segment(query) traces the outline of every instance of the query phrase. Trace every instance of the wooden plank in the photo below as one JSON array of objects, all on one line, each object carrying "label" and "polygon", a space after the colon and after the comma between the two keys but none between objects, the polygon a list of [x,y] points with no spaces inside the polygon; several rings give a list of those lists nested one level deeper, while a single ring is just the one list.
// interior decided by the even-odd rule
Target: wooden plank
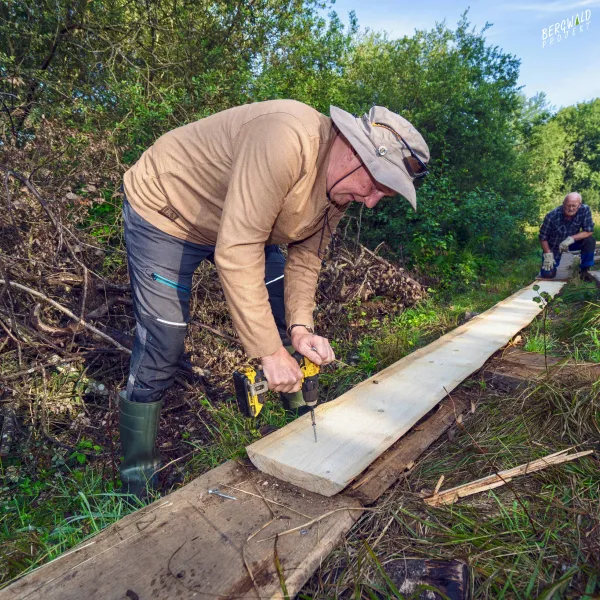
[{"label": "wooden plank", "polygon": [[[277,541],[277,551],[288,592],[292,596],[298,592],[309,577],[361,514],[360,504],[352,498],[329,499],[299,489],[258,472],[250,465],[246,468],[233,461],[229,461],[175,492],[128,516],[90,540],[0,591],[0,600],[28,599],[61,600],[161,599],[222,598],[283,598],[274,558],[274,535],[306,523],[311,519],[335,511],[313,525],[281,537]],[[228,500],[206,493],[214,486],[238,499]],[[273,518],[261,496],[280,504],[270,504],[277,519],[261,531],[263,526]],[[244,555],[256,582],[255,588],[244,562]],[[249,543],[248,537],[259,532]]]},{"label": "wooden plank", "polygon": [[457,417],[469,408],[470,402],[463,393],[452,394],[452,399],[447,399],[440,403],[439,409],[420,425],[416,426],[405,436],[399,440],[381,456],[353,483],[345,490],[344,495],[357,498],[363,505],[368,505],[373,503],[401,477],[403,473],[410,469],[426,449],[430,447],[443,433],[455,423]]},{"label": "wooden plank", "polygon": [[[406,473],[426,450],[448,429],[455,423],[457,417],[469,410],[472,396],[461,386],[452,393],[452,397],[443,400],[435,412],[416,425],[404,436],[398,440],[352,483],[346,489],[343,494],[357,498],[364,505],[374,504],[384,492]],[[489,384],[504,391],[512,392],[547,377],[544,356],[536,353],[527,352],[515,347],[510,347],[497,355],[482,368],[482,375]],[[592,383],[600,379],[600,364],[577,362],[549,356],[547,359],[551,377],[564,377],[571,381],[588,381]]]},{"label": "wooden plank", "polygon": [[[579,265],[580,263],[580,251],[572,251],[574,252],[569,252],[562,255],[561,259],[554,281],[567,281],[574,275],[574,264]],[[594,262],[598,262],[600,255],[600,249],[596,249],[594,257]],[[541,280],[546,280],[541,277],[539,272],[536,279]],[[577,256],[577,261],[575,260]]]},{"label": "wooden plank", "polygon": [[[493,387],[506,392],[515,392],[527,386],[541,378],[546,374],[546,369],[544,356],[537,353],[527,352],[517,348],[509,348],[500,356],[496,357],[486,364],[482,371],[482,375],[485,381]],[[547,363],[550,368],[562,361],[558,357],[547,356]]]},{"label": "wooden plank", "polygon": [[[532,300],[537,294],[530,285],[426,347],[418,350],[331,402],[318,406],[316,412],[319,441],[315,444],[309,414],[249,446],[247,450],[251,460],[260,470],[308,490],[331,496],[342,490],[446,395],[446,390],[451,391],[532,320],[541,310]],[[539,281],[540,289],[554,295],[561,289],[565,282]]]},{"label": "wooden plank", "polygon": [[[441,600],[445,598],[452,600],[466,600],[470,597],[469,578],[469,568],[465,562],[456,560],[408,559],[402,558],[386,562],[385,567],[386,572],[401,594],[411,598],[426,598],[430,600]],[[427,591],[419,592],[424,585],[429,587]]]}]

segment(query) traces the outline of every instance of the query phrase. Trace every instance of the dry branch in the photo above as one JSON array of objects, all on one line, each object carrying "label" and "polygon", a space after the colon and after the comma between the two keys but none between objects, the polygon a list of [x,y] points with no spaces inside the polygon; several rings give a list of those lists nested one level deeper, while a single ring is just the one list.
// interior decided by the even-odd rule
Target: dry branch
[{"label": "dry branch", "polygon": [[132,300],[127,298],[122,297],[112,297],[110,298],[94,310],[89,312],[85,318],[86,320],[93,319],[98,319],[107,315],[112,307],[116,304],[124,304],[128,306],[132,306],[133,304]]},{"label": "dry branch", "polygon": [[469,483],[457,486],[424,499],[427,504],[431,506],[438,506],[452,504],[464,497],[478,493],[504,485],[515,477],[542,470],[548,467],[577,459],[591,454],[595,451],[591,450],[576,453],[569,455],[567,449],[530,462]]},{"label": "dry branch", "polygon": [[68,316],[88,330],[107,341],[126,354],[130,355],[131,351],[123,346],[111,337],[85,321],[68,309],[39,291],[33,289],[18,283],[11,281],[7,282],[3,279],[0,279],[0,284],[3,285],[7,283],[12,287],[24,291],[49,303],[55,308]]},{"label": "dry branch", "polygon": [[41,303],[36,303],[31,312],[31,323],[35,329],[53,337],[57,337],[76,334],[81,332],[84,328],[79,324],[70,324],[65,327],[58,327],[49,325],[43,322],[40,314],[41,312]]},{"label": "dry branch", "polygon": [[34,366],[24,370],[6,375],[0,375],[0,380],[5,381],[3,382],[14,380],[48,368],[65,365],[69,363],[85,360],[83,356],[76,356],[69,358],[64,358],[56,360],[52,360],[43,364]]},{"label": "dry branch", "polygon": [[64,242],[73,260],[85,270],[87,267],[78,257],[75,251],[67,239],[63,238],[63,230],[77,239],[73,233],[63,226],[53,213],[48,203],[43,197],[29,178],[18,172],[14,171],[1,164],[0,167],[6,174],[6,176],[12,176],[26,186],[40,204],[59,234],[61,243]]},{"label": "dry branch", "polygon": [[[82,275],[62,271],[64,272],[53,273],[47,276],[43,280],[44,285],[58,286],[81,286],[84,282]],[[95,286],[98,291],[111,292],[130,292],[130,284],[117,284],[105,281],[106,280],[100,280],[95,283]]]},{"label": "dry branch", "polygon": [[196,326],[205,329],[222,338],[238,345],[242,345],[240,340],[222,332],[221,331],[210,326],[200,322],[196,320],[191,322],[191,326]]},{"label": "dry branch", "polygon": [[[12,330],[15,332],[23,339],[28,340],[28,343],[32,343],[33,339],[38,338],[46,346],[52,349],[59,354],[65,354],[64,349],[56,345],[46,335],[39,331],[31,328],[25,324],[16,319]],[[2,327],[2,319],[9,320],[9,318],[7,314],[0,310],[0,327]]]}]

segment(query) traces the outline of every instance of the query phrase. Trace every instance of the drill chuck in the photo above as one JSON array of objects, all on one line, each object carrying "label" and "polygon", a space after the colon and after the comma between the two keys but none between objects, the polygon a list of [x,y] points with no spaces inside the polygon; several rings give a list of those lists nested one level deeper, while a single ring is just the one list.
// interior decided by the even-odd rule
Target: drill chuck
[{"label": "drill chuck", "polygon": [[312,376],[303,380],[302,389],[303,396],[305,403],[308,407],[313,408],[317,405],[318,401],[318,376]]}]

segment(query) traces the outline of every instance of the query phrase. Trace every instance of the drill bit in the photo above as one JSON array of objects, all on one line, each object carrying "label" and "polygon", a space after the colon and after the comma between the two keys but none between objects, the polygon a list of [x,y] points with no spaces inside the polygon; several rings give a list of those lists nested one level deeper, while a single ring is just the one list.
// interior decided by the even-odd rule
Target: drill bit
[{"label": "drill bit", "polygon": [[[318,442],[315,415],[314,409],[311,405],[310,411],[311,409],[311,418],[314,436],[314,440],[316,444]],[[316,347],[312,346],[311,345],[311,349],[315,352],[317,352],[317,351]]]}]

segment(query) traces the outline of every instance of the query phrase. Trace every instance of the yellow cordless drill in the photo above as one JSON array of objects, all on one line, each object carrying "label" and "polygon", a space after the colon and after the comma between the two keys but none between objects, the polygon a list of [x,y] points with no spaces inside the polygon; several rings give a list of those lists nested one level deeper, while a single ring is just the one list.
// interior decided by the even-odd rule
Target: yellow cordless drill
[{"label": "yellow cordless drill", "polygon": [[[264,395],[268,389],[268,384],[261,369],[255,370],[251,366],[235,371],[233,375],[237,402],[241,412],[246,416],[254,418],[258,416],[264,404]],[[318,379],[320,367],[296,351],[292,356],[298,363],[303,375],[302,382],[302,391],[304,402],[310,409],[315,442],[317,441],[316,423],[314,409],[318,403]]]}]

